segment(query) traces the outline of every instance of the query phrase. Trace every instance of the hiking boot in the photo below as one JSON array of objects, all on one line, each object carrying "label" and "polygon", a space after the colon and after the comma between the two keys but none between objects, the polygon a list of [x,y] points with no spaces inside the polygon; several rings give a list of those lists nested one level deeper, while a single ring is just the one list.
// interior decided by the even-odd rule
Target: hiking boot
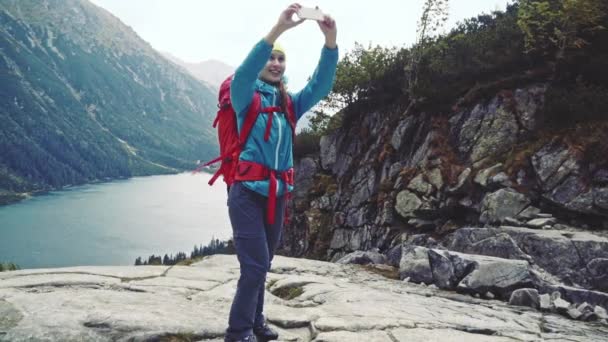
[{"label": "hiking boot", "polygon": [[265,323],[262,325],[254,328],[253,331],[256,336],[257,337],[259,342],[264,342],[268,341],[277,340],[279,335],[278,334],[278,333],[273,330]]},{"label": "hiking boot", "polygon": [[227,337],[224,338],[224,342],[258,342],[255,335],[250,335],[239,339],[234,339]]}]

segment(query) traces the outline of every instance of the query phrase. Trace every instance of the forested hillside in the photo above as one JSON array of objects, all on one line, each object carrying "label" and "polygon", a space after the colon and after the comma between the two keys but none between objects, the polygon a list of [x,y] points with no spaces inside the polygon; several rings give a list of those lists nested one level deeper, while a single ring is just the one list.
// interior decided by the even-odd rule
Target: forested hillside
[{"label": "forested hillside", "polygon": [[0,3],[0,165],[0,202],[14,200],[22,193],[105,179],[172,172],[193,168],[197,160],[210,158],[217,153],[215,133],[211,128],[215,107],[215,95],[204,85],[164,58],[136,35],[132,29],[104,10],[84,0],[48,1],[27,1],[5,0]]}]

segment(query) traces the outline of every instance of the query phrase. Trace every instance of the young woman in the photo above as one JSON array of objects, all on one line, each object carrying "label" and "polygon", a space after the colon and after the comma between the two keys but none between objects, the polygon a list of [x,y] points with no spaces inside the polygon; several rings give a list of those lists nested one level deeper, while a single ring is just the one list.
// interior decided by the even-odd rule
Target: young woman
[{"label": "young woman", "polygon": [[255,94],[259,94],[261,101],[260,108],[274,107],[270,112],[260,112],[239,158],[234,184],[230,187],[228,199],[229,212],[237,256],[240,264],[240,276],[231,309],[225,341],[266,341],[278,339],[278,335],[267,326],[263,314],[265,283],[266,275],[280,239],[286,202],[286,194],[293,189],[293,123],[329,93],[332,87],[338,58],[336,41],[337,31],[335,22],[329,15],[317,23],[325,37],[325,44],[322,49],[319,63],[310,81],[300,92],[293,94],[286,93],[283,75],[286,67],[286,52],[274,43],[281,34],[303,22],[292,18],[299,8],[300,4],[292,4],[280,14],[278,21],[266,36],[256,44],[236,71],[230,87],[232,104],[237,116],[237,122],[240,131]]}]

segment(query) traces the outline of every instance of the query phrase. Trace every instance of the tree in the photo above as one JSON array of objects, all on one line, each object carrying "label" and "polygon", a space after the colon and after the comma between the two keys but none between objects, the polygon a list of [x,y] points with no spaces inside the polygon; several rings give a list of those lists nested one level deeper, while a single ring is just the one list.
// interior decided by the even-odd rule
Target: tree
[{"label": "tree", "polygon": [[448,18],[448,0],[426,0],[423,6],[422,14],[417,27],[417,37],[411,53],[409,62],[405,69],[408,79],[407,88],[410,94],[413,94],[414,88],[418,81],[418,66],[421,60],[424,50],[432,41],[432,37],[437,34]]},{"label": "tree", "polygon": [[19,267],[19,266],[13,263],[4,263],[6,264],[0,263],[0,272],[5,271],[13,271],[21,269]]},{"label": "tree", "polygon": [[587,36],[601,30],[605,30],[604,24],[608,11],[608,6],[605,0],[521,0],[517,24],[525,34],[525,44],[527,52],[537,53],[543,56],[554,55],[558,61],[567,57],[568,50],[576,50],[588,45]]},{"label": "tree", "polygon": [[320,136],[324,135],[331,117],[330,115],[325,113],[325,111],[320,107],[313,109],[314,115],[310,117],[309,126],[313,134]]},{"label": "tree", "polygon": [[346,53],[342,60],[339,62],[336,71],[336,77],[332,93],[328,97],[322,106],[339,110],[346,106],[353,104],[357,100],[369,98],[374,90],[378,80],[382,78],[393,64],[397,53],[397,48],[384,48],[380,46],[373,47],[371,44],[366,48],[360,43],[355,43],[355,48],[351,51]]}]

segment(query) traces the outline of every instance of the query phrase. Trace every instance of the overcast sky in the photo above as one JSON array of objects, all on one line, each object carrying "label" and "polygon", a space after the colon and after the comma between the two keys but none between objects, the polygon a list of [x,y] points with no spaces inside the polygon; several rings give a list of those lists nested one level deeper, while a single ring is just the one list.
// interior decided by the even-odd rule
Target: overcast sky
[{"label": "overcast sky", "polygon": [[[89,0],[104,8],[116,16],[156,49],[173,55],[187,62],[198,62],[210,59],[216,59],[233,66],[238,66],[253,45],[267,33],[277,20],[281,11],[294,1],[272,0]],[[411,45],[415,40],[416,26],[424,0],[377,0],[371,1],[333,0],[299,1],[302,6],[318,7],[335,18],[338,29],[338,42],[341,56],[353,47],[355,42],[376,44],[387,47]],[[287,52],[287,73],[292,91],[297,91],[303,86],[316,65],[324,39],[315,21],[307,21],[286,33],[278,39]],[[463,19],[495,10],[504,10],[509,0],[450,0],[450,16],[446,28],[450,28]]]}]

